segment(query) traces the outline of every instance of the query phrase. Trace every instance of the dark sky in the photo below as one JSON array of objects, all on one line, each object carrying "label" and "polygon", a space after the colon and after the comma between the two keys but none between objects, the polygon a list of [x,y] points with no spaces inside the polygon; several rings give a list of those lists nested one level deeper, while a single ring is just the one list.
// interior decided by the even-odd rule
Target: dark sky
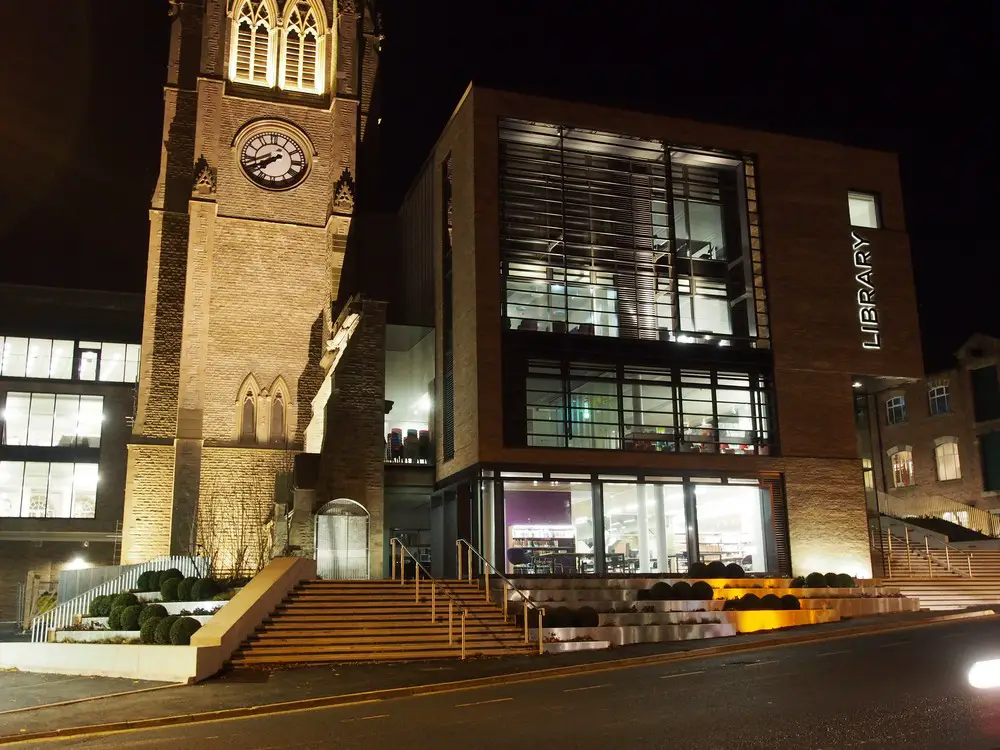
[{"label": "dark sky", "polygon": [[[899,152],[927,361],[936,367],[975,329],[1000,335],[996,298],[999,243],[994,231],[998,192],[989,177],[998,167],[991,136],[996,131],[997,51],[1000,5],[987,0],[934,4],[875,2],[676,2],[669,0],[618,2],[383,0],[386,40],[381,73],[385,104],[383,128],[387,200],[398,201],[470,79],[500,87],[833,140]],[[149,197],[157,174],[162,120],[162,91],[169,24],[166,0],[73,0],[45,18],[52,42],[31,34],[9,35],[0,51],[0,154],[0,223],[1,281],[143,290]]]}]

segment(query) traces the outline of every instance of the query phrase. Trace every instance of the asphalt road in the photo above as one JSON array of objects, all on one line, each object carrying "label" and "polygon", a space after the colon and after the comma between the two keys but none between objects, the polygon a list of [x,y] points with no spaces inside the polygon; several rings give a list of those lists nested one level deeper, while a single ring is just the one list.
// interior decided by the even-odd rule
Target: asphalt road
[{"label": "asphalt road", "polygon": [[1000,617],[923,628],[646,667],[351,706],[34,744],[40,746],[87,748],[240,748],[336,748],[340,750],[403,748],[410,750],[507,750],[538,747],[589,750],[661,748],[963,748],[1000,749],[1000,692],[977,692],[966,684],[967,669],[979,658],[1000,658]]}]

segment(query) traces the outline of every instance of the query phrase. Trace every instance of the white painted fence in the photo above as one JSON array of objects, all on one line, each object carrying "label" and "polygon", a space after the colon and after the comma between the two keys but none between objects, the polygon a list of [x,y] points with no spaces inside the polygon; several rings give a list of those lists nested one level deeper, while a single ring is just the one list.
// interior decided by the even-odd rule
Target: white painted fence
[{"label": "white painted fence", "polygon": [[136,587],[138,578],[142,573],[150,571],[161,571],[176,568],[186,577],[202,577],[210,567],[208,558],[193,558],[185,556],[168,556],[129,566],[120,566],[123,572],[117,577],[101,584],[58,605],[51,610],[33,618],[31,628],[31,642],[46,642],[50,630],[69,627],[74,624],[76,617],[87,614],[91,602],[96,596],[116,594],[128,591]]}]

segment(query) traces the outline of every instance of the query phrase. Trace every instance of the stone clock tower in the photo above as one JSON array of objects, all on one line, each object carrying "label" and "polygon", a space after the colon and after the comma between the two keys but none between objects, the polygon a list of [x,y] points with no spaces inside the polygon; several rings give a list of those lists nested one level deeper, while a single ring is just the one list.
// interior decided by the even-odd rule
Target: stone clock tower
[{"label": "stone clock tower", "polygon": [[376,14],[366,0],[171,0],[172,21],[160,169],[151,207],[142,361],[133,434],[129,449],[121,561],[128,563],[196,549],[218,556],[221,567],[237,566],[270,551],[266,536],[276,491],[288,477],[294,453],[301,449],[312,402],[325,377],[320,361],[331,326],[331,304],[338,296],[341,269],[354,207],[356,160],[370,107],[380,39]]}]

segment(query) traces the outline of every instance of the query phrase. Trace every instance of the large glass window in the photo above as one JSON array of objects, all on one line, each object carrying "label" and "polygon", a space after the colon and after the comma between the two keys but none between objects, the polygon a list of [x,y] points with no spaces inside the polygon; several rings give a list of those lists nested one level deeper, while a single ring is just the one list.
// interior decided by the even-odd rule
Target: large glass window
[{"label": "large glass window", "polygon": [[749,339],[751,332],[749,245],[745,230],[747,202],[742,160],[673,149],[662,142],[506,119],[500,125],[501,187],[501,242],[507,326],[516,330],[678,341]]},{"label": "large glass window", "polygon": [[506,539],[506,560],[507,572],[517,575],[532,574],[550,574],[591,573],[595,571],[595,551],[594,512],[592,486],[589,481],[509,481],[504,481],[504,508]]},{"label": "large glass window", "polygon": [[950,412],[950,402],[949,385],[947,381],[937,381],[929,384],[928,391],[929,411],[932,416],[948,413]]},{"label": "large glass window", "polygon": [[697,370],[666,370],[636,367],[614,368],[600,365],[531,361],[526,381],[527,445],[532,446],[731,453],[736,454],[769,454],[771,437],[766,380],[759,374]]},{"label": "large glass window", "polygon": [[688,566],[684,492],[682,485],[605,482],[603,486],[605,545],[605,563],[607,572],[668,574],[685,572]]},{"label": "large glass window", "polygon": [[69,518],[95,518],[98,480],[98,463],[58,463],[1,461],[0,466],[0,517]]},{"label": "large glass window", "polygon": [[848,205],[851,225],[857,227],[872,228],[879,229],[879,215],[877,198],[874,194],[855,192],[848,192]]},{"label": "large glass window", "polygon": [[99,447],[103,417],[103,397],[90,395],[50,394],[8,392],[3,413],[4,420],[3,444],[50,447]]},{"label": "large glass window", "polygon": [[[25,377],[39,379],[76,379],[88,381],[101,380],[107,382],[136,382],[138,377],[140,353],[141,349],[138,344],[123,344],[92,342],[75,342],[71,340],[57,340],[0,336],[0,375],[7,377]],[[79,364],[74,374],[74,361],[78,358]]]},{"label": "large glass window", "polygon": [[938,481],[961,479],[961,470],[957,438],[941,438],[936,441],[935,451],[936,471]]},{"label": "large glass window", "polygon": [[704,562],[719,560],[727,564],[736,562],[749,572],[766,572],[765,538],[762,493],[757,481],[746,485],[732,484],[696,484],[694,489],[696,498],[699,559]]},{"label": "large glass window", "polygon": [[435,349],[433,329],[413,326],[389,325],[386,332],[385,375],[385,397],[388,410],[384,418],[386,462],[430,463],[433,459],[431,431],[432,395],[434,391]]}]

